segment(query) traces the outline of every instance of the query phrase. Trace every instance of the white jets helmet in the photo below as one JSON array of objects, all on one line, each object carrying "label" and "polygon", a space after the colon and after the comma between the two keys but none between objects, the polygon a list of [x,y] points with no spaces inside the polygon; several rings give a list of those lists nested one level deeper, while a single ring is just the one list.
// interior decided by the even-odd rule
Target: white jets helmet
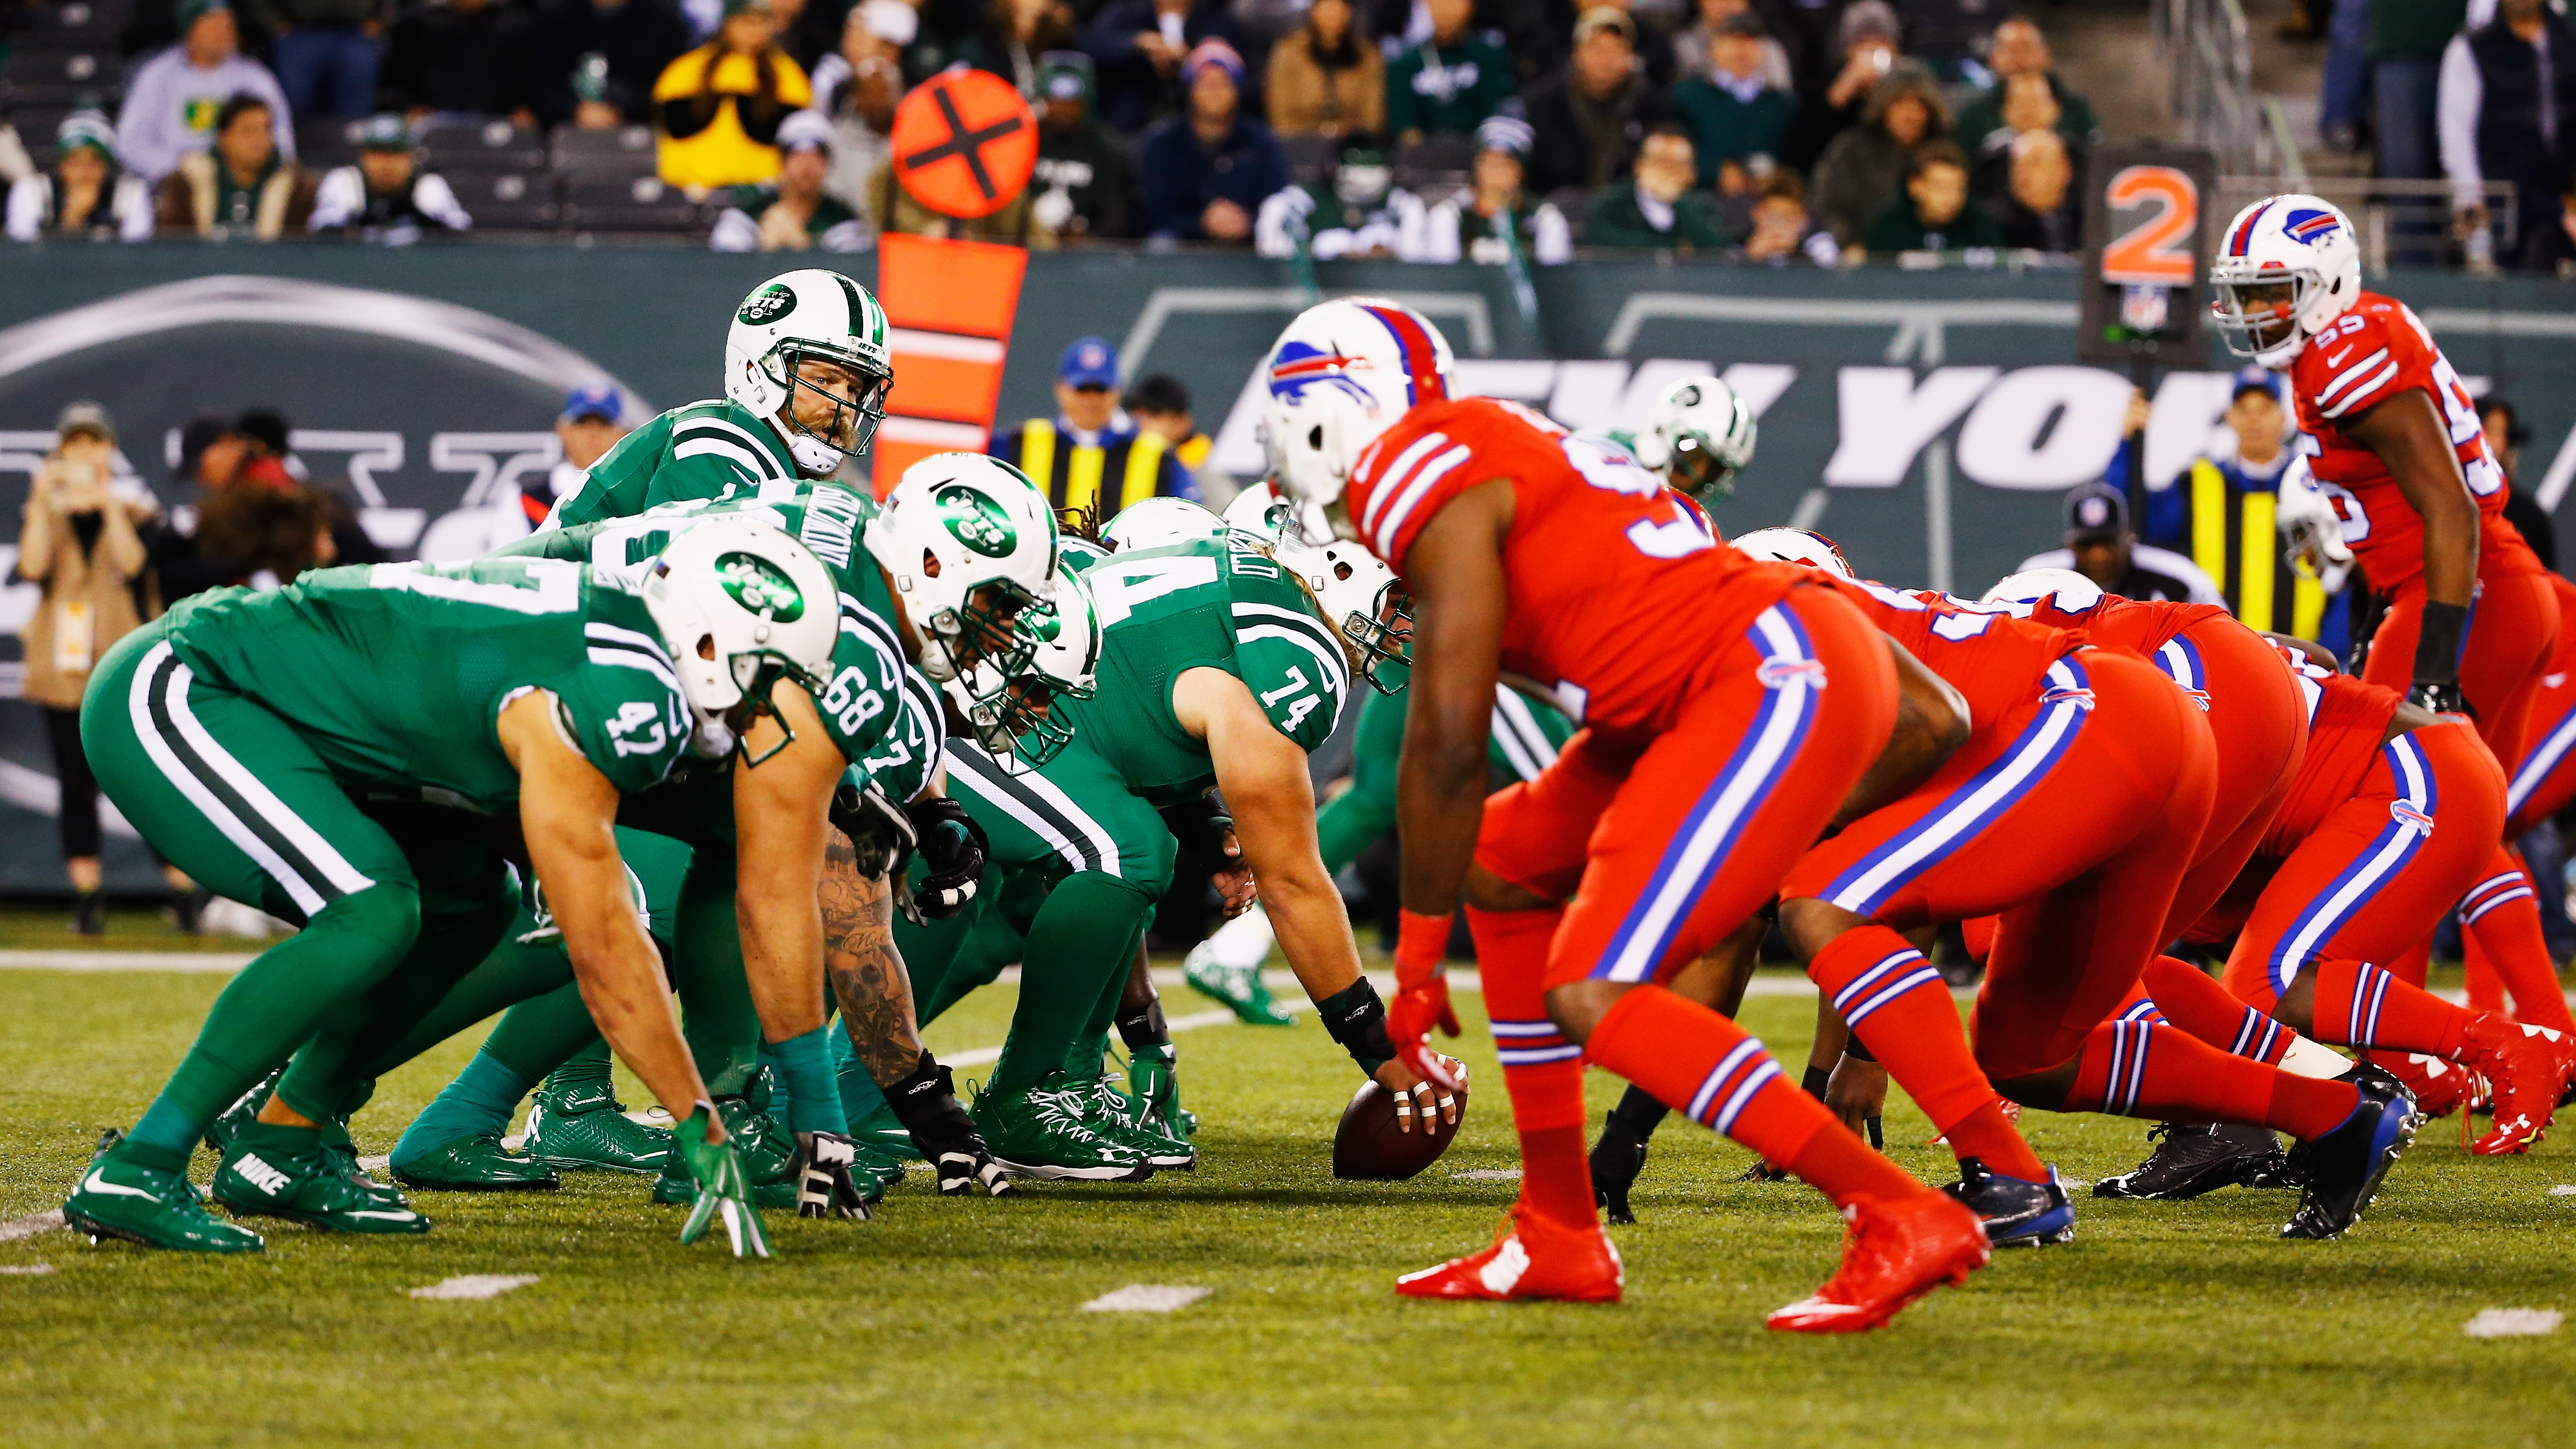
[{"label": "white jets helmet", "polygon": [[1222,517],[1228,530],[1251,535],[1266,544],[1277,542],[1284,526],[1294,511],[1294,506],[1265,479],[1241,490],[1229,504]]},{"label": "white jets helmet", "polygon": [[1049,707],[1058,700],[1090,698],[1094,692],[1104,639],[1091,595],[1079,572],[1059,563],[1049,604],[1022,612],[1016,624],[1033,641],[1028,673],[1015,679],[1003,675],[990,663],[979,662],[942,686],[953,704],[969,722],[979,742],[998,757],[1015,756],[1033,769],[1053,759],[1075,736],[1073,724]]},{"label": "white jets helmet", "polygon": [[1287,327],[1265,361],[1266,400],[1263,423],[1274,479],[1287,497],[1328,507],[1338,502],[1352,467],[1366,448],[1415,405],[1452,396],[1453,351],[1438,330],[1412,309],[1381,298],[1347,298],[1311,306]]},{"label": "white jets helmet", "polygon": [[[2247,207],[2229,224],[2209,272],[2213,321],[2231,351],[2271,368],[2286,367],[2312,337],[2356,304],[2362,288],[2359,245],[2351,220],[2332,203],[2308,194],[2272,195]],[[2291,289],[2287,298],[2255,291],[2284,285]]]},{"label": "white jets helmet", "polygon": [[2340,519],[2333,505],[2317,485],[2307,456],[2293,456],[2279,481],[2276,525],[2291,550],[2296,568],[2319,581],[2328,593],[2340,593],[2356,560],[2343,538]]},{"label": "white jets helmet", "polygon": [[702,757],[720,757],[740,743],[727,716],[748,699],[759,713],[770,712],[769,689],[783,677],[818,695],[828,676],[839,627],[838,591],[826,566],[799,541],[769,524],[746,518],[715,518],[700,523],[673,539],[646,573],[640,592],[669,652],[697,726],[693,747]]},{"label": "white jets helmet", "polygon": [[1790,527],[1774,527],[1749,532],[1730,541],[1736,549],[1754,558],[1798,564],[1819,569],[1849,580],[1857,580],[1856,572],[1831,540],[1813,531]]},{"label": "white jets helmet", "polygon": [[1140,500],[1120,510],[1101,531],[1102,541],[1114,551],[1124,552],[1219,537],[1225,532],[1225,521],[1211,509],[1186,499],[1159,496]]},{"label": "white jets helmet", "polygon": [[[1315,598],[1324,615],[1360,657],[1357,672],[1382,694],[1401,693],[1406,678],[1387,666],[1404,663],[1412,621],[1409,600],[1389,567],[1358,542],[1334,538],[1317,522],[1308,527],[1286,526],[1296,509],[1264,483],[1245,490],[1228,510],[1230,526],[1239,512],[1245,521],[1236,527],[1269,545],[1275,560],[1295,574]],[[1320,544],[1307,541],[1315,536],[1328,540]]]},{"label": "white jets helmet", "polygon": [[2105,596],[2102,589],[2088,577],[2074,570],[2061,568],[2039,568],[2025,570],[2006,577],[1986,591],[1979,602],[1987,604],[2029,605],[2055,595],[2058,601],[2056,607],[2065,612],[2079,613],[2091,608]]},{"label": "white jets helmet", "polygon": [[[871,293],[851,279],[823,268],[787,272],[761,285],[744,299],[728,331],[725,361],[725,395],[778,430],[802,472],[818,477],[832,473],[844,459],[869,450],[893,380],[885,315]],[[808,358],[841,366],[857,376],[855,395],[843,396],[798,375],[797,362]],[[799,388],[828,398],[836,406],[826,432],[818,433],[795,420],[790,404]]]},{"label": "white jets helmet", "polygon": [[1018,468],[988,455],[952,452],[928,456],[907,469],[864,534],[870,553],[888,573],[908,620],[922,640],[921,669],[934,680],[946,682],[979,661],[991,661],[1005,677],[1025,673],[1033,645],[1011,622],[1018,612],[1048,600],[1059,555],[1056,520],[1045,494]]},{"label": "white jets helmet", "polygon": [[1666,476],[1671,486],[1708,504],[1732,494],[1734,476],[1752,461],[1759,432],[1751,405],[1721,379],[1710,375],[1679,380],[1659,393],[1635,437],[1634,454],[1641,465]]}]

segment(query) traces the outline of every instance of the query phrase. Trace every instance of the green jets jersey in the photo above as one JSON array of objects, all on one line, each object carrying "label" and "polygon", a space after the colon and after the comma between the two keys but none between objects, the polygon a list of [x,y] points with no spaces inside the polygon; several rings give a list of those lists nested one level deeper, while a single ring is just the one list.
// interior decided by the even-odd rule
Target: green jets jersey
[{"label": "green jets jersey", "polygon": [[547,523],[552,528],[634,516],[665,503],[739,497],[755,493],[792,492],[804,481],[775,425],[730,401],[715,398],[668,410],[626,436],[590,467],[581,486],[559,499]]},{"label": "green jets jersey", "polygon": [[907,661],[893,622],[896,608],[883,575],[861,546],[866,526],[878,511],[875,501],[831,483],[796,483],[762,488],[754,498],[661,503],[637,514],[536,533],[499,550],[499,555],[581,560],[616,575],[659,555],[674,537],[703,520],[720,517],[751,517],[799,538],[831,571],[839,597],[840,625],[829,682],[814,703],[836,747],[896,800],[911,800],[937,775],[944,731],[936,691]]},{"label": "green jets jersey", "polygon": [[520,780],[498,741],[495,720],[503,706],[531,688],[552,692],[559,721],[585,757],[625,794],[660,784],[681,759],[692,736],[692,720],[668,652],[641,598],[623,581],[571,561],[490,558],[465,564],[374,564],[320,570],[276,592],[220,589],[184,600],[169,612],[168,640],[183,662],[269,708],[304,737],[344,786],[494,812],[516,801]]},{"label": "green jets jersey", "polygon": [[1129,785],[1159,807],[1202,794],[1215,782],[1207,744],[1185,732],[1172,707],[1173,684],[1189,668],[1215,667],[1243,679],[1279,731],[1310,753],[1329,737],[1352,688],[1347,656],[1303,587],[1246,535],[1230,534],[1223,538],[1095,557],[1066,550],[1090,588],[1104,632],[1097,691],[1089,700],[1061,702],[1076,724],[1076,744],[1103,756]]}]

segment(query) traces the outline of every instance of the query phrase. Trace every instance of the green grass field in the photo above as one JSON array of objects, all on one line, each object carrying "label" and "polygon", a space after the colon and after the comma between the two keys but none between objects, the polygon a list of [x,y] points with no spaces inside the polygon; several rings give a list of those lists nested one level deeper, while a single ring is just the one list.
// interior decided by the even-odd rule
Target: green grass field
[{"label": "green grass field", "polygon": [[[1483,1087],[1459,1145],[1421,1181],[1346,1185],[1329,1176],[1328,1134],[1356,1076],[1310,1017],[1293,1029],[1208,1028],[1180,1037],[1185,1100],[1203,1116],[1204,1167],[1131,1187],[1036,1185],[1019,1202],[941,1200],[916,1175],[865,1225],[770,1220],[778,1257],[762,1264],[676,1244],[678,1212],[646,1204],[641,1180],[578,1174],[555,1196],[416,1196],[438,1228],[424,1239],[355,1241],[273,1224],[264,1256],[209,1262],[43,1232],[0,1243],[0,1444],[1002,1444],[1667,1443],[1701,1445],[2560,1445],[2576,1437],[2576,1334],[2472,1340],[2462,1325],[2486,1307],[2576,1308],[2570,1257],[2574,1130],[2525,1159],[2468,1159],[2452,1120],[2431,1127],[2352,1239],[2322,1246],[2276,1242],[2291,1196],[2234,1190],[2182,1205],[2091,1202],[2072,1246],[2013,1256],[1866,1339],[1816,1340],[1765,1333],[1761,1313],[1805,1293],[1831,1269],[1839,1222],[1806,1188],[1735,1182],[1748,1155],[1685,1124],[1667,1127],[1620,1242],[1630,1272],[1627,1302],[1613,1308],[1414,1304],[1391,1293],[1393,1276],[1482,1244],[1514,1192],[1511,1181],[1459,1177],[1516,1165],[1498,1071],[1470,994],[1465,1054]],[[102,1126],[131,1122],[191,1036],[222,976],[4,970],[0,988],[0,1223],[56,1208]],[[2093,1178],[2137,1160],[2140,1123],[2033,1115],[2024,1128],[2070,1176]],[[356,1126],[362,1152],[381,1153],[476,1044],[464,1036],[387,1080]],[[936,1026],[932,1045],[950,1052],[998,1043],[1010,998],[997,987]],[[1172,1314],[1084,1313],[1085,1301],[1132,1283],[1206,1287],[1208,1297]],[[405,1290],[475,1273],[538,1274],[540,1282],[487,1302],[415,1301]],[[1811,1007],[1776,995],[1751,1002],[1746,1019],[1785,1056],[1801,1056]],[[1901,1102],[1887,1121],[1893,1155],[1928,1179],[1947,1161]],[[19,924],[0,947],[60,947],[60,929]],[[132,949],[160,939],[138,918],[108,944]],[[1617,1085],[1595,1076],[1595,1117]]]}]

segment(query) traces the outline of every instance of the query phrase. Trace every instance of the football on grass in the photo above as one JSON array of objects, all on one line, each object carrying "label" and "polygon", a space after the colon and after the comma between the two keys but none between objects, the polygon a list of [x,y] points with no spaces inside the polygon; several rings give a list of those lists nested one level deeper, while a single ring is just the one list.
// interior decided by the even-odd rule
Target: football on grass
[{"label": "football on grass", "polygon": [[1434,1108],[1431,1117],[1414,1116],[1411,1131],[1398,1130],[1395,1095],[1373,1080],[1364,1083],[1342,1113],[1334,1142],[1333,1171],[1337,1179],[1367,1181],[1400,1181],[1412,1178],[1438,1160],[1452,1144],[1467,1115],[1469,1092],[1463,1084],[1454,1091],[1460,1120],[1453,1126]]}]

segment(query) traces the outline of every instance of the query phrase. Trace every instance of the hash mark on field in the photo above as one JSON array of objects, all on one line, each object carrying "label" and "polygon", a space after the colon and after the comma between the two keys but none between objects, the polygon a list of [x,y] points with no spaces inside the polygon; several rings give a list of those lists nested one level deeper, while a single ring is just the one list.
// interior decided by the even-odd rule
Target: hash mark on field
[{"label": "hash mark on field", "polygon": [[30,1265],[18,1265],[0,1266],[0,1275],[17,1276],[36,1276],[53,1274],[56,1270],[52,1264],[39,1263]]},{"label": "hash mark on field", "polygon": [[1212,1291],[1206,1287],[1192,1286],[1136,1284],[1128,1286],[1094,1299],[1081,1306],[1084,1312],[1172,1312],[1207,1297]]},{"label": "hash mark on field", "polygon": [[2552,1187],[2549,1191],[2550,1196],[2576,1196],[2576,1184],[2560,1184]]},{"label": "hash mark on field", "polygon": [[1477,1169],[1454,1172],[1451,1176],[1456,1180],[1469,1181],[1518,1181],[1524,1176],[1521,1169]]},{"label": "hash mark on field", "polygon": [[58,1209],[0,1223],[0,1242],[15,1241],[65,1226],[64,1214]]},{"label": "hash mark on field", "polygon": [[410,1289],[409,1296],[415,1299],[432,1300],[485,1300],[540,1281],[538,1275],[502,1275],[475,1274],[449,1277],[438,1284]]},{"label": "hash mark on field", "polygon": [[2482,1338],[2544,1335],[2554,1332],[2563,1323],[2563,1315],[2557,1309],[2484,1309],[2466,1323],[2463,1330],[2468,1336]]}]

